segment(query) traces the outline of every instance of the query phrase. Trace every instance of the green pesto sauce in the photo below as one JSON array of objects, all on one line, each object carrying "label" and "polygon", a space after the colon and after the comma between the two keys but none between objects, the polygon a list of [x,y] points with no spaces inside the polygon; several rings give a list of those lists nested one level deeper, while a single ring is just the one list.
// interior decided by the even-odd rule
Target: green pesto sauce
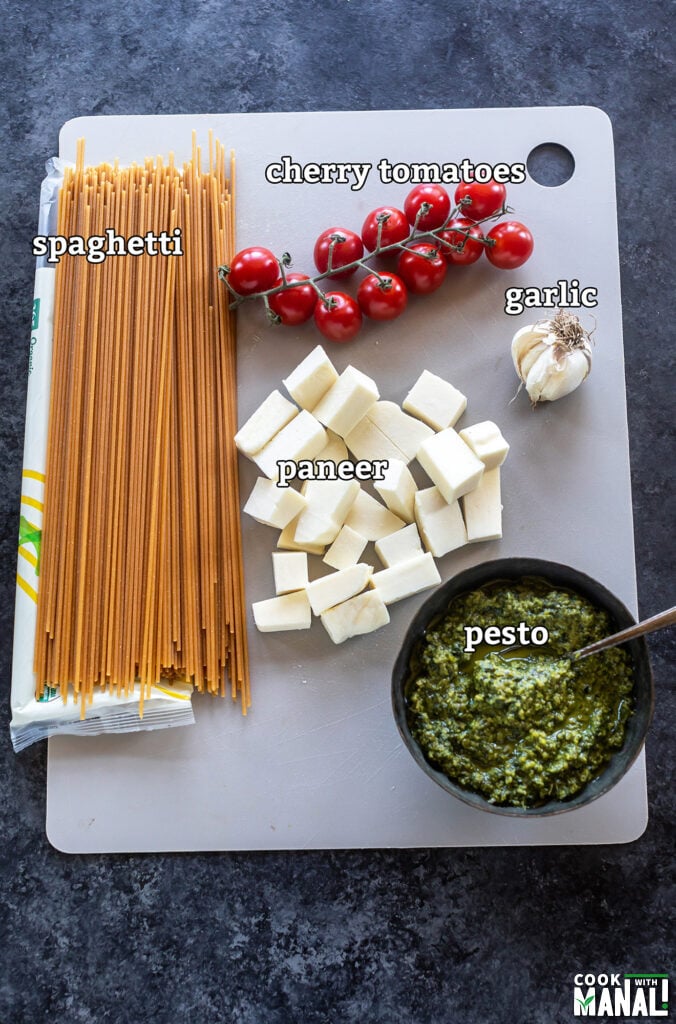
[{"label": "green pesto sauce", "polygon": [[[516,583],[496,583],[454,599],[446,613],[432,624],[413,656],[407,692],[408,726],[429,762],[456,783],[496,804],[524,807],[572,797],[600,773],[624,740],[627,720],[631,713],[632,671],[630,655],[616,647],[573,664],[563,656],[614,632],[607,614],[582,597],[537,579]],[[545,626],[550,634],[547,646],[506,649],[482,647],[472,654],[465,652],[464,626],[518,625],[522,621],[531,627]]]}]

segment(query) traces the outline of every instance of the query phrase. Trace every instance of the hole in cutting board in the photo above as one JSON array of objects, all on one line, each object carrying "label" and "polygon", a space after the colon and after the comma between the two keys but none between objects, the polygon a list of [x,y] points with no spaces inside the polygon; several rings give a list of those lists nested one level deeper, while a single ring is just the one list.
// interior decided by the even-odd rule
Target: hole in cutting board
[{"label": "hole in cutting board", "polygon": [[575,167],[575,161],[573,156],[567,148],[557,143],[545,143],[534,148],[529,154],[527,160],[527,169],[531,178],[539,184],[548,187],[556,187],[564,184],[572,177]]}]

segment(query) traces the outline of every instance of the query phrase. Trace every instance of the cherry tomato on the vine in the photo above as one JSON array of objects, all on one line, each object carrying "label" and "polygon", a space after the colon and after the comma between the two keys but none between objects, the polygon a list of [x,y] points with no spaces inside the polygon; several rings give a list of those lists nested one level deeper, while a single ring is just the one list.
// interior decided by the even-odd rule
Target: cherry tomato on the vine
[{"label": "cherry tomato on the vine", "polygon": [[378,236],[379,218],[383,218],[381,236],[381,246],[385,246],[400,242],[409,236],[410,229],[406,215],[399,209],[392,207],[384,206],[371,211],[366,218],[362,227],[361,236],[366,249],[372,251],[376,249]]},{"label": "cherry tomato on the vine", "polygon": [[392,320],[401,315],[406,308],[408,299],[408,292],[401,278],[393,274],[383,274],[379,276],[371,273],[361,281],[358,291],[358,302],[363,313],[369,318],[380,321]]},{"label": "cherry tomato on the vine", "polygon": [[[473,222],[464,218],[456,218],[450,221],[446,229],[438,234],[440,252],[442,253],[449,264],[460,265],[466,265],[476,262],[480,257],[485,246],[481,242],[476,240],[482,238],[481,228]],[[449,248],[449,246],[463,246],[460,250]]]},{"label": "cherry tomato on the vine", "polygon": [[462,215],[476,221],[491,216],[501,210],[505,204],[507,192],[504,184],[491,180],[484,183],[474,182],[462,183],[457,186],[454,196],[456,205],[460,204],[461,200],[467,197],[471,200],[469,204],[462,206]]},{"label": "cherry tomato on the vine", "polygon": [[515,269],[523,265],[529,258],[533,252],[534,244],[533,236],[527,227],[518,221],[505,221],[499,223],[488,233],[487,238],[494,240],[495,244],[486,248],[486,255],[489,261],[495,266],[502,269]]},{"label": "cherry tomato on the vine", "polygon": [[362,314],[358,304],[351,296],[341,292],[327,292],[324,300],[319,299],[314,310],[314,318],[318,329],[327,339],[337,342],[348,342],[358,333],[362,324]]},{"label": "cherry tomato on the vine", "polygon": [[[298,325],[310,319],[314,311],[318,296],[313,286],[301,284],[270,296],[268,301],[270,307],[280,318],[282,324],[290,326]],[[298,273],[287,273],[286,278],[287,282],[291,283],[310,280],[307,275]]]},{"label": "cherry tomato on the vine", "polygon": [[[354,232],[344,228],[332,227],[324,231],[317,239],[314,249],[314,260],[319,273],[323,274],[328,270],[329,260],[329,252],[334,235],[340,236],[344,241],[336,241],[332,251],[331,269],[337,269],[356,260],[361,259],[364,251],[361,237]],[[335,273],[330,276],[338,278],[345,278],[354,273],[356,267],[349,270]]]},{"label": "cherry tomato on the vine", "polygon": [[423,184],[415,187],[406,197],[404,208],[408,220],[411,225],[415,224],[416,217],[423,203],[429,204],[430,208],[428,212],[420,217],[417,224],[417,228],[422,231],[429,231],[441,227],[449,216],[451,205],[450,197],[447,192],[442,186],[433,184]]},{"label": "cherry tomato on the vine", "polygon": [[444,258],[434,246],[426,243],[419,243],[402,252],[398,262],[397,269],[399,274],[410,291],[419,295],[431,293],[441,286],[446,274],[447,264]]},{"label": "cherry tomato on the vine", "polygon": [[237,253],[232,260],[227,278],[228,282],[235,292],[240,295],[247,295],[273,288],[280,282],[280,271],[277,259],[270,250],[260,247],[249,247]]}]

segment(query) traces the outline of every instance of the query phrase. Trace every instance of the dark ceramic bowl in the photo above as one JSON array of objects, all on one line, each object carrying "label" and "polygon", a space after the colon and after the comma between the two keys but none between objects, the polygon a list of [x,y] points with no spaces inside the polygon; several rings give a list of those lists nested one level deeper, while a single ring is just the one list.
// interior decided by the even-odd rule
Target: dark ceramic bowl
[{"label": "dark ceramic bowl", "polygon": [[536,577],[578,593],[609,614],[616,631],[634,624],[635,620],[623,603],[598,582],[574,568],[538,559],[526,558],[509,558],[481,564],[463,571],[436,589],[421,607],[410,625],[393,669],[392,682],[392,703],[397,726],[406,746],[421,769],[447,792],[473,807],[497,814],[519,817],[541,817],[562,813],[588,804],[610,790],[625,774],[634,762],[643,746],[653,713],[654,697],[653,680],[645,637],[628,642],[625,647],[632,659],[634,680],[633,702],[634,710],[628,721],[624,745],[616,752],[598,777],[591,781],[575,796],[565,801],[551,800],[533,807],[516,807],[494,805],[481,796],[456,784],[429,763],[411,734],[407,722],[405,689],[410,676],[411,657],[430,623],[445,611],[453,598],[492,582]]}]

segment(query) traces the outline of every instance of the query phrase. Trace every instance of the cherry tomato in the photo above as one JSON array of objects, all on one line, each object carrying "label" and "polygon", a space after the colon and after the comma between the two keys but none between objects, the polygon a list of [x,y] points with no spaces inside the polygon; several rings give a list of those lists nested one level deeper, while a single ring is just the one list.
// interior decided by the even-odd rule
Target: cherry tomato
[{"label": "cherry tomato", "polygon": [[[446,229],[438,234],[440,252],[444,255],[447,263],[457,265],[466,265],[476,262],[480,257],[485,246],[481,242],[474,240],[482,237],[481,228],[473,222],[464,218],[454,218],[448,225]],[[462,245],[461,251],[447,247]],[[469,235],[465,235],[464,231],[469,231]],[[460,228],[465,229],[463,231],[456,230]]]},{"label": "cherry tomato", "polygon": [[504,221],[499,223],[488,233],[487,238],[494,240],[495,244],[490,247],[486,247],[486,256],[493,265],[502,269],[515,269],[521,266],[529,259],[534,247],[533,237],[528,228],[518,221]]},{"label": "cherry tomato", "polygon": [[363,313],[372,319],[382,321],[394,319],[402,314],[406,308],[408,299],[408,292],[402,280],[394,274],[383,274],[379,277],[374,274],[370,274],[361,281],[358,291],[358,301]]},{"label": "cherry tomato", "polygon": [[362,314],[358,304],[351,296],[340,292],[328,292],[325,296],[325,300],[319,299],[314,310],[314,319],[319,330],[327,339],[337,342],[348,342],[358,333],[362,324]]},{"label": "cherry tomato", "polygon": [[280,273],[278,261],[269,249],[258,247],[252,247],[239,251],[233,258],[227,278],[228,282],[238,295],[247,295],[273,288],[280,280]]},{"label": "cherry tomato", "polygon": [[439,288],[445,278],[447,267],[446,261],[434,246],[426,243],[419,243],[402,252],[398,262],[397,270],[409,290],[415,294],[428,294]]},{"label": "cherry tomato", "polygon": [[377,245],[378,229],[378,217],[388,217],[383,221],[381,236],[381,246],[386,246],[402,241],[409,235],[410,229],[406,215],[399,209],[385,206],[375,209],[367,216],[362,227],[361,235],[365,248],[370,251],[374,251]]},{"label": "cherry tomato", "polygon": [[[332,268],[339,268],[361,258],[364,251],[361,238],[356,233],[344,228],[333,227],[324,231],[316,241],[314,249],[314,260],[319,273],[325,273],[328,269],[330,244],[334,235],[340,236],[345,240],[336,242],[332,254]],[[346,278],[356,271],[356,267],[339,273],[334,273],[330,276],[338,278]]]},{"label": "cherry tomato", "polygon": [[450,197],[444,188],[439,185],[429,184],[423,184],[415,187],[406,198],[404,206],[405,212],[410,224],[415,224],[417,214],[424,202],[430,205],[429,211],[418,219],[417,228],[423,231],[428,231],[441,227],[449,216],[451,206]]},{"label": "cherry tomato", "polygon": [[[303,323],[310,319],[314,311],[318,296],[316,290],[310,285],[299,285],[287,290],[281,291],[269,297],[269,306],[281,319],[282,324],[291,326]],[[286,278],[287,282],[308,281],[308,276],[300,273],[287,273]]]},{"label": "cherry tomato", "polygon": [[454,197],[457,206],[466,196],[472,201],[468,204],[462,206],[462,215],[476,221],[490,216],[501,210],[505,204],[507,192],[504,184],[491,180],[484,183],[474,182],[462,183],[457,186]]}]

